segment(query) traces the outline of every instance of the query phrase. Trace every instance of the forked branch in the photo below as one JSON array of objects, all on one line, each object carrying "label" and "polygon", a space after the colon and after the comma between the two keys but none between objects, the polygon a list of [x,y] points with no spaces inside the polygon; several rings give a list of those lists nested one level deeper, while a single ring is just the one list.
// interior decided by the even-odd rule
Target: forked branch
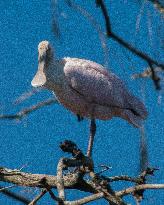
[{"label": "forked branch", "polygon": [[[143,172],[136,178],[132,178],[128,176],[122,176],[106,177],[101,175],[94,172],[94,165],[92,160],[83,154],[83,153],[77,146],[73,141],[65,140],[60,146],[63,151],[67,152],[72,154],[73,158],[63,158],[59,160],[57,171],[57,176],[41,174],[34,174],[23,172],[20,170],[14,169],[14,170],[2,167],[0,167],[0,181],[11,183],[20,186],[37,187],[41,189],[40,194],[35,197],[28,205],[33,205],[47,193],[49,193],[52,199],[56,201],[58,204],[69,205],[75,205],[85,204],[89,202],[103,198],[108,202],[114,205],[127,205],[127,203],[122,200],[122,197],[130,194],[136,197],[142,190],[142,195],[146,189],[164,189],[164,184],[146,184],[146,175],[152,175],[156,169],[151,169],[149,168]],[[65,189],[75,189],[86,192],[90,193],[92,194],[88,196],[80,199],[75,199],[74,201],[70,201],[66,200]],[[114,181],[118,181],[119,180],[126,180],[136,184],[135,185],[125,189],[119,191],[115,191],[111,188],[110,184]],[[70,168],[68,167],[75,167],[74,171],[71,173],[67,172],[63,173]],[[52,189],[58,189],[58,196],[55,196]],[[87,176],[91,179],[86,180],[85,176]]]}]

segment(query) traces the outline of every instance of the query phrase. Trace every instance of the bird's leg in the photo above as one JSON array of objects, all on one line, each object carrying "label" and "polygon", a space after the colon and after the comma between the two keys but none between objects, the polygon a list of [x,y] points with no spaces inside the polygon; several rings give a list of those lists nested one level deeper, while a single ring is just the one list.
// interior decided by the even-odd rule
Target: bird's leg
[{"label": "bird's leg", "polygon": [[87,155],[89,157],[91,157],[92,153],[93,144],[94,138],[96,131],[96,126],[95,119],[91,119],[90,128],[90,134],[88,146]]}]

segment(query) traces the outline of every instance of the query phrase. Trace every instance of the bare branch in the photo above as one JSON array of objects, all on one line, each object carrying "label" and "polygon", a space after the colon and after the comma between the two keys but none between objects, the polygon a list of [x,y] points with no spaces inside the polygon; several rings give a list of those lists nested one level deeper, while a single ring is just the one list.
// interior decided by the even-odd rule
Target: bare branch
[{"label": "bare branch", "polygon": [[162,64],[160,64],[155,60],[150,57],[146,54],[140,51],[124,40],[112,31],[112,29],[109,17],[106,6],[105,5],[102,0],[97,0],[96,3],[100,5],[101,5],[102,12],[104,15],[106,26],[107,33],[109,38],[111,38],[130,51],[134,54],[138,56],[143,59],[149,63],[154,64],[162,68],[163,69],[164,69],[164,65]]},{"label": "bare branch", "polygon": [[64,185],[63,174],[64,173],[62,173],[65,166],[63,161],[63,157],[61,160],[60,158],[57,168],[57,188],[59,196],[60,199],[64,201],[65,199]]},{"label": "bare branch", "polygon": [[[41,174],[34,174],[22,172],[18,170],[13,170],[6,168],[1,167],[0,170],[0,181],[8,182],[11,183],[16,184],[20,186],[24,186],[35,187],[43,188],[42,179],[45,178],[45,175]],[[64,185],[68,188],[69,188],[73,187],[78,179],[78,174],[71,174],[68,176],[64,176]],[[56,176],[48,175],[46,175],[46,180],[49,185],[54,188],[56,188],[57,179]],[[73,179],[69,181],[70,178],[72,178]]]},{"label": "bare branch", "polygon": [[141,185],[136,185],[138,186],[128,188],[121,191],[116,192],[116,196],[117,196],[121,197],[132,193],[136,191],[150,189],[164,189],[164,184],[145,184]]},{"label": "bare branch", "polygon": [[40,198],[41,200],[42,196],[44,196],[47,192],[47,190],[45,189],[43,189],[38,196],[37,196],[27,205],[35,205],[37,201],[39,201]]},{"label": "bare branch", "polygon": [[[140,196],[142,200],[143,193],[145,189],[160,189],[164,188],[164,184],[146,184],[146,175],[153,175],[156,168],[148,168],[139,175],[135,180],[127,176],[113,177],[112,180],[119,180],[123,179],[137,183],[137,186],[132,187],[116,192],[112,189],[109,183],[111,179],[100,175],[94,172],[94,166],[92,160],[84,155],[74,142],[66,140],[59,146],[65,152],[71,153],[75,157],[70,159],[68,158],[60,158],[57,169],[57,176],[37,174],[26,173],[16,169],[13,170],[8,168],[0,167],[0,181],[7,182],[15,184],[19,186],[25,186],[43,188],[43,191],[31,201],[30,205],[33,205],[48,191],[52,199],[61,205],[67,205],[84,204],[89,202],[103,197],[108,202],[113,205],[128,205],[122,200],[122,196],[131,194],[138,200]],[[93,193],[93,195],[77,200],[71,201],[65,201],[65,189],[75,189],[87,192]],[[63,174],[64,170],[70,167],[75,167],[75,170],[71,173]],[[59,198],[55,196],[51,188],[57,188],[59,194]],[[89,174],[90,178],[91,179],[87,180],[83,177],[87,175]]]},{"label": "bare branch", "polygon": [[153,63],[152,65],[149,61],[148,63],[151,70],[152,75],[152,79],[157,90],[158,90],[162,89],[160,88],[160,84],[158,83],[160,83],[160,79],[157,75],[155,71],[154,72]]},{"label": "bare branch", "polygon": [[48,99],[44,101],[38,103],[30,107],[24,109],[13,115],[9,115],[8,113],[8,115],[2,114],[0,115],[0,119],[4,119],[13,120],[13,119],[20,120],[28,114],[29,114],[34,111],[41,108],[42,107],[50,105],[54,103],[57,103],[57,100],[55,98],[51,98],[49,99]]},{"label": "bare branch", "polygon": [[[151,78],[152,77],[152,73],[151,68],[147,67],[149,68],[145,69],[142,73],[136,73],[132,75],[132,79],[143,78]],[[156,73],[163,72],[164,70],[163,70],[159,67],[154,67],[154,70]]]},{"label": "bare branch", "polygon": [[103,15],[105,20],[106,26],[107,35],[110,36],[111,30],[111,25],[110,20],[107,9],[105,5],[103,0],[96,0],[96,2],[97,6],[101,8]]},{"label": "bare branch", "polygon": [[160,11],[160,13],[164,14],[164,7],[159,0],[147,0],[151,2],[152,2],[155,7]]},{"label": "bare branch", "polygon": [[41,91],[43,89],[39,88],[36,88],[32,89],[23,93],[17,98],[14,100],[13,104],[16,105],[20,104],[21,103],[29,98],[33,95]]},{"label": "bare branch", "polygon": [[159,67],[161,67],[164,71],[164,64],[157,63],[159,62],[155,60],[150,57],[146,54],[132,46],[132,45],[124,40],[116,34],[113,32],[111,32],[110,37],[124,47],[129,50],[134,54],[138,56],[144,60],[149,63],[154,64]]},{"label": "bare branch", "polygon": [[67,205],[80,205],[85,204],[89,202],[94,201],[96,200],[104,197],[104,193],[96,193],[98,194],[94,194],[90,196],[86,197],[83,198],[78,200],[72,201],[65,201],[64,204]]},{"label": "bare branch", "polygon": [[13,185],[9,186],[0,188],[0,192],[4,192],[3,191],[11,188],[16,187],[16,185]]},{"label": "bare branch", "polygon": [[138,183],[141,181],[139,178],[136,178],[130,177],[126,175],[120,175],[122,176],[118,176],[108,177],[102,176],[103,178],[109,182],[123,181],[127,181],[131,182]]},{"label": "bare branch", "polygon": [[92,15],[85,9],[76,3],[71,1],[72,0],[67,0],[67,4],[72,8],[79,12],[81,15],[88,19],[88,20],[95,29],[97,32],[98,33],[102,48],[103,48],[104,54],[104,63],[107,68],[108,66],[108,48],[106,40],[106,36],[102,30],[101,26],[100,25]]},{"label": "bare branch", "polygon": [[[9,190],[5,190],[7,189],[1,191],[1,193],[2,193],[8,197],[12,198],[13,199],[21,202],[25,204],[29,204],[30,202],[30,200],[24,197],[19,194],[17,194]],[[0,188],[4,188],[2,187],[0,186]]]},{"label": "bare branch", "polygon": [[98,193],[104,193],[104,197],[107,201],[113,205],[126,205],[126,204],[121,198],[116,196],[115,193],[108,184],[106,180],[105,180],[100,176],[96,174],[92,171],[89,173],[91,178],[92,178],[92,185]]}]

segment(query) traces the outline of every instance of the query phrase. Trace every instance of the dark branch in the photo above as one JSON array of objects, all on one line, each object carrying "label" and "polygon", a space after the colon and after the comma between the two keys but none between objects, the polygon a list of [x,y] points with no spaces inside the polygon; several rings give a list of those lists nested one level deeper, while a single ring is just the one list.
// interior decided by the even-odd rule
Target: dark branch
[{"label": "dark branch", "polygon": [[155,60],[150,57],[146,54],[140,51],[124,40],[123,39],[113,32],[111,32],[110,37],[114,40],[116,41],[121,45],[129,50],[134,54],[145,60],[145,61],[149,63],[154,64],[159,67],[161,67],[164,71],[164,64],[157,63],[159,62]]},{"label": "dark branch", "polygon": [[[153,65],[155,65],[162,68],[164,71],[164,64],[159,63],[155,60],[150,57],[146,54],[132,46],[132,45],[124,40],[112,31],[112,29],[111,25],[110,20],[107,9],[103,1],[104,0],[96,0],[96,5],[98,5],[101,9],[104,16],[105,21],[106,25],[107,36],[117,42],[124,47],[130,51],[134,54],[146,61],[149,65],[151,69],[152,73],[152,79],[154,83],[157,90],[161,89],[159,84],[160,80],[158,76],[156,74],[154,70]],[[161,6],[159,2],[156,0],[150,0],[153,2],[159,6],[157,7]]]},{"label": "dark branch", "polygon": [[49,98],[51,99],[48,99],[44,101],[38,103],[30,107],[24,109],[15,114],[11,115],[7,114],[8,115],[2,114],[0,115],[0,119],[4,119],[13,120],[13,119],[20,120],[27,115],[36,110],[41,108],[42,107],[50,105],[57,102],[58,101],[54,98]]},{"label": "dark branch", "polygon": [[162,13],[164,13],[164,7],[160,1],[158,0],[147,0],[151,2],[152,2],[157,9]]},{"label": "dark branch", "polygon": [[111,32],[111,25],[110,20],[107,9],[105,5],[103,0],[96,0],[96,5],[101,8],[103,15],[105,20],[106,26],[107,35],[110,36]]},{"label": "dark branch", "polygon": [[[1,193],[2,193],[8,197],[9,197],[17,201],[19,201],[25,204],[29,204],[30,202],[30,200],[18,194],[16,194],[16,193],[6,189],[2,190]],[[3,188],[1,185],[0,188]]]},{"label": "dark branch", "polygon": [[152,64],[149,62],[148,63],[151,70],[152,75],[152,79],[157,90],[160,90],[161,89],[160,84],[160,79],[157,75],[154,69]]}]

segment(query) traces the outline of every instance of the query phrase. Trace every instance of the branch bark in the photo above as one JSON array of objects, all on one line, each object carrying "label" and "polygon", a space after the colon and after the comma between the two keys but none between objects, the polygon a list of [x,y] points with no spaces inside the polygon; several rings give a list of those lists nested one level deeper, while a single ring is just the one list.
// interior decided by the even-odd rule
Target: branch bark
[{"label": "branch bark", "polygon": [[[144,171],[135,179],[127,176],[117,176],[110,178],[105,177],[100,174],[96,174],[94,171],[94,163],[89,157],[85,156],[75,143],[69,140],[65,140],[64,142],[60,144],[60,148],[65,152],[70,153],[75,157],[73,158],[60,158],[57,169],[57,176],[38,174],[25,173],[20,170],[14,169],[14,170],[2,167],[0,167],[0,181],[11,183],[21,186],[37,187],[43,189],[40,194],[31,201],[30,205],[33,205],[48,191],[52,199],[61,205],[75,205],[84,204],[97,199],[103,198],[107,201],[112,205],[128,205],[121,198],[126,195],[131,194],[138,199],[143,197],[144,190],[149,189],[164,189],[164,184],[146,184],[146,175],[153,175],[156,168],[148,168]],[[65,201],[65,189],[74,189],[87,192],[94,194],[78,200],[70,201]],[[119,180],[126,180],[137,183],[137,185],[115,192],[111,187],[109,183],[112,181],[116,181]],[[75,167],[74,173],[63,174],[64,170],[70,167]],[[58,189],[59,197],[57,197],[53,194],[52,188]],[[84,177],[88,175],[89,174],[90,179],[86,180]]]},{"label": "branch bark", "polygon": [[[45,179],[48,185],[52,188],[57,188],[57,177],[52,175],[37,174],[33,174],[19,171],[20,170],[12,170],[7,168],[1,167],[0,170],[0,181],[11,183],[15,184],[19,186],[26,186],[33,187],[44,188],[44,184],[42,182],[43,179]],[[65,176],[63,176],[64,183],[64,187],[68,189],[77,189],[82,191],[94,193],[94,189],[88,183],[83,180],[81,180],[80,173],[72,173],[74,174],[69,174]],[[78,185],[78,183],[80,179],[80,183]]]},{"label": "branch bark", "polygon": [[153,189],[164,189],[164,184],[144,184],[142,185],[136,185],[138,186],[128,188],[120,191],[116,192],[116,196],[123,197],[121,196],[125,196],[132,193],[140,190]]}]

